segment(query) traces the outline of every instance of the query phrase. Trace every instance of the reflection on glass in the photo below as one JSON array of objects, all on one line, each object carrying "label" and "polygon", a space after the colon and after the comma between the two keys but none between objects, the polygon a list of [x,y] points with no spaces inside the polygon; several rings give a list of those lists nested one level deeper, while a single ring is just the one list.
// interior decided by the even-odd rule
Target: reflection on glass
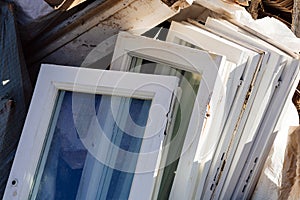
[{"label": "reflection on glass", "polygon": [[180,70],[164,64],[157,63],[147,60],[135,57],[133,57],[131,61],[130,71],[135,72],[150,74],[165,75],[170,75],[177,76],[180,80],[179,86],[182,92],[181,97],[175,104],[173,110],[173,114],[171,123],[170,128],[164,141],[164,147],[169,147],[163,149],[161,168],[158,173],[156,185],[160,184],[159,191],[153,191],[158,194],[158,199],[168,199],[171,189],[178,163],[181,152],[183,147],[184,141],[193,109],[201,79],[201,74]]},{"label": "reflection on glass", "polygon": [[191,43],[181,39],[177,37],[174,38],[174,43],[185,46],[192,48],[198,49],[201,50],[206,50],[204,49],[203,49]]},{"label": "reflection on glass", "polygon": [[[31,195],[31,199],[38,199],[47,200],[58,199],[62,200],[83,199],[127,199],[129,195],[134,175],[134,171],[141,146],[151,104],[151,100],[147,100],[123,97],[114,97],[106,95],[95,95],[82,93],[68,92],[60,92],[59,98],[53,117],[46,140],[43,153],[35,179],[35,183]],[[105,148],[105,139],[122,150],[133,152],[135,156],[125,157],[120,150]],[[105,156],[110,166],[96,159],[97,155],[91,154],[90,148],[98,149],[96,152]],[[123,166],[129,168],[127,171],[116,170],[113,165]],[[94,140],[91,146],[84,142],[86,138]],[[96,124],[100,125],[101,132],[94,128]],[[137,126],[132,126],[133,123],[126,123],[129,120],[133,121]],[[127,124],[131,124],[131,127],[126,127]]]}]

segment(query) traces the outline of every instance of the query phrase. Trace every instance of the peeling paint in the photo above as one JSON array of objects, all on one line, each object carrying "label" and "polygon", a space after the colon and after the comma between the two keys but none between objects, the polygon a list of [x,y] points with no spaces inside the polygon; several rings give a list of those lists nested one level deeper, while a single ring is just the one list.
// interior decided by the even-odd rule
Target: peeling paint
[{"label": "peeling paint", "polygon": [[[78,64],[80,59],[72,56],[62,57],[60,53],[55,53],[56,52],[66,51],[61,49],[68,49],[66,52],[77,54],[80,47],[73,48],[69,43],[80,38],[87,38],[96,45],[108,37],[119,32],[119,30],[126,30],[136,34],[140,34],[150,29],[171,17],[175,15],[178,12],[167,6],[159,0],[148,0],[144,1],[132,0],[123,1],[115,0],[110,0],[106,2],[114,2],[114,4],[110,4],[108,8],[108,3],[104,5],[103,11],[99,8],[95,9],[100,12],[95,12],[93,15],[90,13],[83,16],[77,20],[73,21],[67,20],[71,24],[66,24],[60,29],[55,28],[57,31],[51,34],[51,31],[45,35],[41,39],[36,41],[34,48],[35,53],[31,53],[31,63],[42,61],[40,60],[51,62],[54,54],[56,55],[55,61],[61,59],[62,61],[57,63],[66,64],[66,59],[68,64]],[[79,54],[83,54],[88,50],[84,50]],[[92,47],[88,47],[90,52]],[[88,48],[85,45],[84,48]]]}]

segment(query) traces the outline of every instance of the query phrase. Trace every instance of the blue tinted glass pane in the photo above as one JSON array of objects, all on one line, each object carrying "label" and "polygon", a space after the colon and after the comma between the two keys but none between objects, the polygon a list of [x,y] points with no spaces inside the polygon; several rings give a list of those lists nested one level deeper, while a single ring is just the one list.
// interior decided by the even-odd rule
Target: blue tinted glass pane
[{"label": "blue tinted glass pane", "polygon": [[[57,118],[54,117],[52,123],[54,130],[49,132],[43,156],[40,162],[40,167],[37,173],[35,185],[32,194],[32,199],[64,199],[68,200],[73,199],[127,199],[130,191],[138,156],[141,146],[151,104],[151,100],[146,100],[121,97],[113,97],[106,95],[95,95],[82,93],[66,92],[60,92],[61,103],[58,103],[56,112]],[[99,151],[107,159],[99,161],[98,156],[91,148],[103,149],[103,138],[107,139],[112,144],[118,147],[119,150],[109,148]],[[90,134],[94,138],[93,145],[89,146],[83,138],[89,138]],[[98,123],[101,130],[93,129],[93,118]],[[133,155],[128,156],[122,151],[133,152]]]}]

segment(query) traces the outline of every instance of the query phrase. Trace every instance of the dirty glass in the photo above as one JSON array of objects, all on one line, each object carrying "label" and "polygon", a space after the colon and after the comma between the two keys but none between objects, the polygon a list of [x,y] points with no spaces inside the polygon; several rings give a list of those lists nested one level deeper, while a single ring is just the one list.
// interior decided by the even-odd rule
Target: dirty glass
[{"label": "dirty glass", "polygon": [[[34,185],[30,195],[31,199],[58,199],[62,200],[81,199],[128,199],[134,175],[136,165],[142,142],[151,104],[151,100],[104,95],[82,93],[65,91],[61,91],[57,101],[56,110],[53,115],[36,175]],[[128,157],[122,152],[133,152]],[[131,119],[131,123],[127,122]],[[104,143],[108,141],[110,144]],[[113,146],[118,148],[110,148]]]}]

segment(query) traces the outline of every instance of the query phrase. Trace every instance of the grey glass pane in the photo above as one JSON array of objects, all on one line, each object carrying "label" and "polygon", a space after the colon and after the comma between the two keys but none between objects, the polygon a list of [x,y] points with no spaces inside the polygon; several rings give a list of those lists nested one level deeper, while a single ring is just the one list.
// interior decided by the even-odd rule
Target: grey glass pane
[{"label": "grey glass pane", "polygon": [[184,40],[177,37],[175,37],[174,43],[178,44],[192,48],[198,49],[201,50],[206,50],[201,48],[200,47],[196,46],[195,45]]},{"label": "grey glass pane", "polygon": [[[66,92],[61,92],[49,131],[44,147],[43,155],[40,161],[39,169],[36,174],[35,184],[32,191],[31,199],[64,199],[68,200],[75,199],[127,199],[129,195],[135,168],[140,150],[151,104],[151,100],[138,99],[121,97],[113,97],[106,95],[95,95],[82,93]],[[110,159],[107,163],[98,160],[90,150],[93,146],[87,146],[83,139],[91,135],[91,133],[93,138],[106,138],[121,151],[110,149],[100,152]],[[92,119],[95,119],[102,131],[97,132],[90,128],[92,123]],[[104,143],[99,139],[95,139],[94,143],[94,147],[101,149],[100,146]],[[117,165],[129,168],[126,172],[113,167]],[[121,150],[136,153],[131,156],[124,156]],[[128,126],[127,120],[132,120],[136,126]],[[128,106],[128,112],[122,108]],[[114,114],[114,110],[119,111]]]}]

